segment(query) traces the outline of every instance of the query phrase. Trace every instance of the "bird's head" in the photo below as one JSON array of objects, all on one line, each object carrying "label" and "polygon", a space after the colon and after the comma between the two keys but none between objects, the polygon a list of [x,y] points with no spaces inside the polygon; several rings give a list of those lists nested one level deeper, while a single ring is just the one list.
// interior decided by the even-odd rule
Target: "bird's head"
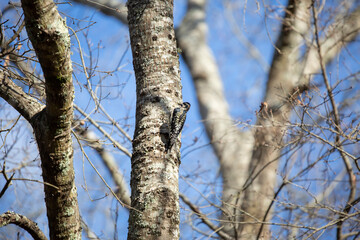
[{"label": "bird's head", "polygon": [[189,102],[184,102],[182,105],[185,109],[187,111],[190,109],[191,105]]}]

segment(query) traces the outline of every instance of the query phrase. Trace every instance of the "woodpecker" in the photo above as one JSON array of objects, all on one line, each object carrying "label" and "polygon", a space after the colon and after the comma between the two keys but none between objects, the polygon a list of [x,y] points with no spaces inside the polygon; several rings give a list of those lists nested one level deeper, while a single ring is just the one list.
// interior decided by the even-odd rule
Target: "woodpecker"
[{"label": "woodpecker", "polygon": [[186,119],[186,115],[190,108],[190,103],[186,102],[185,102],[179,107],[174,109],[173,111],[171,123],[170,127],[169,136],[168,142],[165,148],[167,153],[170,150],[175,143],[177,139],[183,128]]}]

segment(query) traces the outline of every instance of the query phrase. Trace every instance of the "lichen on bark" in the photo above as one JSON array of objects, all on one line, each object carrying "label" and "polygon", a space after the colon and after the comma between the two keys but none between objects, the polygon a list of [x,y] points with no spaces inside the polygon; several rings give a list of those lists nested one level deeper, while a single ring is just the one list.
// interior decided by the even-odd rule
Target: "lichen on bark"
[{"label": "lichen on bark", "polygon": [[180,144],[169,154],[165,154],[165,147],[168,131],[165,126],[169,126],[169,118],[173,108],[182,102],[179,62],[173,25],[173,1],[128,1],[128,18],[134,69],[135,70],[137,99],[136,110],[136,123],[133,144],[131,182],[132,194],[131,199],[133,209],[130,210],[128,239],[179,239],[179,200],[178,177],[179,163],[177,155]]}]

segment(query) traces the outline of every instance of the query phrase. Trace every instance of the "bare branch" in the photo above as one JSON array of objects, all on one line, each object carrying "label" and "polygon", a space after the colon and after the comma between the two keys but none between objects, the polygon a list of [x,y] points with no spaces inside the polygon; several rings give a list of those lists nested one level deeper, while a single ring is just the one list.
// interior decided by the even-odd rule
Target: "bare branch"
[{"label": "bare branch", "polygon": [[108,152],[108,150],[101,143],[99,139],[94,132],[87,129],[84,129],[79,126],[74,129],[81,137],[82,135],[84,141],[97,152],[104,163],[106,167],[110,173],[117,187],[116,194],[123,203],[129,206],[131,205],[130,196],[130,192],[128,188],[128,184],[126,183],[119,167],[116,163],[114,158],[112,154]]},{"label": "bare branch", "polygon": [[[318,51],[318,54],[321,71],[328,95],[332,107],[334,119],[334,124],[335,128],[338,132],[335,137],[335,145],[339,148],[343,149],[340,139],[342,132],[340,119],[338,109],[334,98],[333,91],[326,73],[326,67],[324,63],[321,48],[322,50],[322,45],[320,44],[319,35],[317,12],[315,6],[315,1],[313,0],[312,6],[312,10],[314,22],[315,30],[315,39]],[[345,214],[349,212],[352,206],[351,203],[354,201],[356,192],[356,184],[355,186],[356,177],[353,171],[352,165],[350,161],[347,156],[342,152],[344,151],[339,151],[342,158],[348,174],[350,190],[347,203],[344,209]],[[340,240],[342,239],[342,227],[343,223],[342,219],[345,218],[345,215],[340,215],[339,219],[337,231],[337,238]]]},{"label": "bare branch", "polygon": [[233,15],[231,3],[230,1],[225,1],[225,16],[229,22],[231,27],[234,34],[241,44],[245,47],[249,54],[259,65],[264,72],[268,72],[270,68],[269,64],[265,60],[263,55],[262,54],[254,44],[243,34],[236,21]]},{"label": "bare branch", "polygon": [[123,23],[127,25],[127,8],[125,4],[121,3],[117,0],[74,0],[72,1],[77,2],[94,8],[99,10],[103,13],[110,16],[117,18],[119,20]]},{"label": "bare branch", "polygon": [[179,194],[179,196],[183,201],[186,205],[188,205],[193,212],[199,217],[204,224],[205,224],[217,234],[224,239],[232,239],[232,237],[222,230],[223,226],[221,227],[216,226],[201,212],[199,208],[190,201],[185,195],[181,194]]},{"label": "bare branch", "polygon": [[181,25],[176,32],[178,43],[183,53],[182,55],[191,73],[196,90],[201,116],[203,120],[206,131],[221,165],[220,169],[223,179],[223,202],[226,203],[223,208],[227,215],[233,215],[233,210],[236,209],[238,192],[246,180],[248,173],[248,167],[251,156],[251,151],[254,141],[252,134],[248,131],[241,132],[230,115],[227,101],[224,95],[223,85],[214,55],[207,43],[207,37],[208,27],[205,20],[206,14],[206,0],[188,0],[188,6],[187,13]]},{"label": "bare branch", "polygon": [[[360,7],[333,24],[329,29],[325,37],[318,40],[321,44],[321,55],[323,60],[323,64],[326,65],[334,59],[343,48],[345,46],[349,43],[355,40],[358,35],[360,31]],[[320,69],[320,62],[319,58],[318,49],[316,46],[312,45],[307,56],[304,60],[305,61],[304,74],[307,75],[316,74]],[[306,79],[309,81],[309,78]]]},{"label": "bare branch", "polygon": [[0,96],[5,100],[13,107],[29,122],[31,122],[31,119],[45,107],[36,100],[27,94],[18,86],[9,79],[9,75],[2,70],[0,70]]},{"label": "bare branch", "polygon": [[114,145],[116,147],[121,151],[127,155],[127,156],[131,157],[131,153],[124,147],[118,143],[115,139],[112,138],[110,134],[109,134],[94,120],[79,107],[75,104],[74,103],[74,108],[78,111],[87,119],[102,133],[103,133],[105,137],[109,139]]},{"label": "bare branch", "polygon": [[[311,5],[311,0],[303,1],[290,0],[285,11],[286,13],[283,19],[281,32],[277,40],[276,48],[268,78],[264,104],[265,108],[258,114],[257,124],[263,127],[255,129],[255,143],[250,164],[248,171],[249,181],[251,183],[244,193],[244,199],[242,203],[242,210],[254,216],[259,219],[266,221],[265,216],[269,219],[271,215],[267,212],[272,203],[276,181],[276,163],[280,156],[283,145],[283,141],[286,131],[285,123],[289,120],[291,109],[291,105],[288,100],[292,93],[294,88],[301,77],[302,68],[297,64],[300,54],[300,47],[303,43],[303,37],[310,28],[310,16],[308,7]],[[240,231],[243,236],[250,236],[255,232],[266,239],[270,238],[268,229],[263,229],[263,225],[244,224],[240,226]],[[251,222],[251,218],[243,214],[242,221],[247,222]],[[262,169],[261,174],[256,174]],[[261,197],[262,201],[256,201]]]},{"label": "bare branch", "polygon": [[122,206],[135,211],[139,211],[138,210],[133,208],[120,200],[119,198],[112,189],[103,177],[99,172],[85,152],[79,138],[78,137],[75,133],[74,131],[73,133],[80,147],[82,152],[88,161],[91,166],[109,190],[116,199]]},{"label": "bare branch", "polygon": [[5,213],[0,215],[0,227],[6,226],[6,225],[10,224],[14,224],[22,228],[26,231],[36,240],[47,240],[46,236],[44,234],[39,228],[36,223],[24,216],[11,211],[9,211]]},{"label": "bare branch", "polygon": [[0,193],[0,198],[2,197],[10,185],[13,178],[15,174],[15,173],[12,174],[10,178],[8,178],[8,177],[5,170],[5,162],[4,162],[2,171],[1,171],[6,181],[6,182],[3,188]]}]

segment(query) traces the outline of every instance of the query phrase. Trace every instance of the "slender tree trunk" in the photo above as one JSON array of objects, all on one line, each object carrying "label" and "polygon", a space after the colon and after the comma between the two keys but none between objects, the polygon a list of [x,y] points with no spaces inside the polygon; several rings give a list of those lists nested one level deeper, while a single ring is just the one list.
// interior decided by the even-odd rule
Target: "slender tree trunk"
[{"label": "slender tree trunk", "polygon": [[255,239],[257,235],[263,239],[270,239],[270,234],[265,226],[261,231],[261,224],[253,224],[265,221],[271,218],[271,214],[266,214],[274,195],[274,191],[277,175],[276,171],[283,143],[283,138],[286,133],[286,129],[285,125],[289,121],[291,108],[290,97],[299,84],[302,77],[303,65],[298,63],[300,54],[299,48],[304,42],[303,36],[308,32],[310,21],[310,12],[309,8],[311,1],[309,0],[304,1],[290,0],[288,3],[286,14],[283,20],[282,30],[279,36],[268,79],[264,105],[261,111],[258,115],[257,125],[262,126],[255,129],[255,143],[249,169],[249,177],[244,187],[246,188],[242,205],[242,222],[251,223],[240,225],[240,234],[247,239]]},{"label": "slender tree trunk", "polygon": [[240,219],[241,192],[244,183],[248,176],[248,168],[251,157],[254,140],[251,131],[240,131],[237,126],[236,122],[230,115],[227,102],[223,90],[223,85],[217,65],[213,54],[207,42],[207,37],[208,27],[206,21],[206,0],[189,0],[187,13],[181,25],[176,32],[180,48],[184,51],[182,55],[191,73],[195,86],[201,114],[206,131],[216,154],[219,160],[221,173],[223,180],[222,209],[223,230],[232,236],[236,235],[234,229],[236,228]]},{"label": "slender tree trunk", "polygon": [[81,232],[79,212],[77,198],[77,192],[74,180],[73,157],[73,153],[71,133],[71,125],[73,117],[73,105],[74,91],[72,81],[72,66],[70,56],[70,39],[67,27],[64,20],[61,18],[53,1],[49,0],[22,0],[22,6],[25,17],[26,29],[29,37],[35,50],[43,71],[45,79],[46,101],[46,108],[30,120],[34,130],[41,158],[44,182],[49,183],[54,186],[44,185],[45,197],[50,233],[50,239],[81,239]]},{"label": "slender tree trunk", "polygon": [[178,170],[180,162],[179,143],[167,154],[165,154],[165,146],[168,136],[169,119],[173,109],[182,102],[179,62],[173,25],[173,0],[142,1],[138,0],[128,1],[128,18],[134,68],[136,77],[136,91],[137,95],[136,114],[136,124],[133,142],[133,147],[131,181],[131,197],[132,209],[130,210],[128,239],[179,239],[179,209]]}]

